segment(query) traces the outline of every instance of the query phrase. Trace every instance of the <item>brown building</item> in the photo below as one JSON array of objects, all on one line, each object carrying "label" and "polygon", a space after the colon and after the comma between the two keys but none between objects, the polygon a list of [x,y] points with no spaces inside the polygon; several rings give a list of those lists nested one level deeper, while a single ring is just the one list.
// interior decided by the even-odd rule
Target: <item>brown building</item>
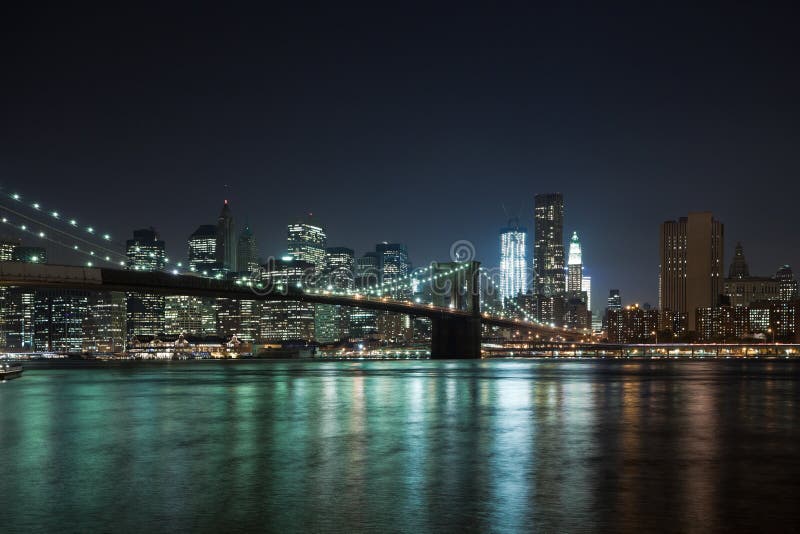
[{"label": "brown building", "polygon": [[676,221],[667,221],[661,224],[660,248],[659,301],[659,309],[686,314],[688,328],[693,329],[696,325],[695,312],[697,308],[717,307],[723,288],[723,249],[724,227],[722,223],[714,219],[710,212],[695,212]]}]

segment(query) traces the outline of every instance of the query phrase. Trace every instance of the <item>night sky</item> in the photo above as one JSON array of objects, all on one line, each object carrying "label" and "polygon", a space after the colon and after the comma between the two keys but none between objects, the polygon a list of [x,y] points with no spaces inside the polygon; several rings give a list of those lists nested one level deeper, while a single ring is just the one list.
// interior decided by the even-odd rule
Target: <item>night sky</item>
[{"label": "night sky", "polygon": [[726,224],[726,270],[736,241],[742,241],[753,274],[770,275],[784,262],[800,270],[797,206],[800,172],[800,77],[798,13],[790,8],[743,8],[725,4],[702,9],[642,1],[638,7],[601,8],[593,3],[563,3],[557,8],[485,4],[477,7],[373,3],[372,8],[263,3],[259,12],[229,2],[206,8],[162,2],[126,11],[110,5],[101,10],[0,8],[2,59],[0,83],[0,184],[126,238],[134,228],[155,225],[166,241],[170,256],[186,258],[186,238],[200,224],[215,222],[224,198],[229,198],[238,224],[250,220],[263,257],[284,252],[286,224],[310,212],[327,228],[330,246],[351,246],[359,255],[381,240],[405,242],[415,265],[448,258],[451,243],[462,238],[476,243],[479,261],[496,266],[499,254],[498,230],[515,214],[533,233],[533,196],[557,190],[565,194],[565,235],[579,231],[597,310],[610,287],[621,288],[624,302],[657,302],[659,222],[708,209]]}]

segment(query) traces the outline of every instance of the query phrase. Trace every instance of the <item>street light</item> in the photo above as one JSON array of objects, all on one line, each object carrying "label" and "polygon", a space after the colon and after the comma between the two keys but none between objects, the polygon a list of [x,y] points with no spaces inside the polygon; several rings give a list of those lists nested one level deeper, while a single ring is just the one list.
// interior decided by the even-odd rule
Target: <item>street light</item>
[{"label": "street light", "polygon": [[655,330],[651,332],[652,333],[650,334],[655,336],[655,344],[658,344],[658,339],[657,330],[656,332]]},{"label": "street light", "polygon": [[770,328],[768,328],[767,331],[767,333],[772,333],[772,344],[775,344],[775,333],[774,329]]}]

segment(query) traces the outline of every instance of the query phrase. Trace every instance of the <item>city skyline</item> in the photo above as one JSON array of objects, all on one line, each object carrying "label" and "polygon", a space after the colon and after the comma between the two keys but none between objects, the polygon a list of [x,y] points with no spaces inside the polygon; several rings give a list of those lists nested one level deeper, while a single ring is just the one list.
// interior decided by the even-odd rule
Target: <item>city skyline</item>
[{"label": "city skyline", "polygon": [[[792,216],[800,170],[791,139],[800,109],[794,96],[799,90],[791,53],[796,36],[780,12],[743,7],[715,10],[633,10],[614,18],[564,7],[436,11],[423,20],[408,13],[372,26],[369,10],[314,14],[286,9],[265,21],[258,12],[233,14],[167,7],[158,20],[137,9],[89,16],[74,9],[45,11],[15,5],[3,43],[15,51],[0,96],[4,106],[0,166],[3,188],[25,185],[26,194],[46,202],[57,188],[60,203],[91,208],[93,224],[109,224],[114,235],[127,235],[132,229],[156,226],[174,256],[197,224],[213,223],[222,199],[229,198],[241,220],[248,219],[264,256],[282,250],[285,222],[312,211],[332,236],[331,243],[365,251],[380,241],[408,243],[420,264],[443,258],[454,240],[471,240],[480,258],[496,258],[496,229],[512,216],[533,229],[532,201],[539,192],[561,191],[566,199],[565,231],[577,230],[584,241],[596,292],[618,286],[631,301],[657,303],[658,247],[651,243],[660,223],[682,213],[708,209],[727,224],[726,251],[740,241],[748,249],[754,272],[770,273],[782,264],[800,265]],[[756,183],[771,184],[770,217],[760,217],[761,203],[742,193]],[[292,23],[312,26],[312,37],[284,51]],[[490,63],[482,58],[494,46],[503,51]],[[150,38],[141,40],[139,28],[148,27]]]}]

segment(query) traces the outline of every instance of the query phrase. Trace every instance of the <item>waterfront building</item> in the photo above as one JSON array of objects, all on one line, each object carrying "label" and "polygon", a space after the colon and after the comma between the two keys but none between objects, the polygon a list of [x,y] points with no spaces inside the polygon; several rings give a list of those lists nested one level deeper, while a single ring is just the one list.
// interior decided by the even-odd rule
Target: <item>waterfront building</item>
[{"label": "waterfront building", "polygon": [[[161,295],[129,292],[127,296],[126,310],[126,326],[129,339],[135,335],[154,336],[164,331],[164,317],[165,297]],[[132,238],[126,242],[127,268],[140,271],[163,271],[166,263],[166,254],[164,241],[160,239],[154,228],[135,230]]]},{"label": "waterfront building", "polygon": [[[405,277],[412,271],[406,246],[400,243],[390,243],[384,242],[376,245],[376,253],[380,261],[381,279],[381,284],[388,284]],[[389,342],[399,342],[408,340],[411,336],[411,321],[409,316],[401,314],[388,312],[380,312],[376,314],[377,324],[377,331],[382,339]],[[393,298],[400,299],[411,299],[414,290],[409,286],[384,292]]]},{"label": "waterfront building", "polygon": [[190,237],[188,243],[189,247],[188,262],[190,270],[207,276],[211,276],[221,271],[221,265],[217,261],[217,255],[216,251],[217,243],[217,226],[213,225],[200,225]]},{"label": "waterfront building", "polygon": [[223,272],[237,272],[237,266],[236,264],[237,260],[235,229],[234,221],[228,200],[225,199],[220,214],[217,220],[216,232],[215,257],[217,263]]},{"label": "waterfront building", "polygon": [[84,322],[88,316],[89,292],[77,290],[53,289],[38,289],[36,293],[33,315],[34,319],[34,350],[63,353],[81,353],[84,348]]},{"label": "waterfront building", "polygon": [[[355,259],[353,250],[345,247],[327,247],[326,252],[325,264],[322,275],[322,287],[328,290],[337,291],[347,291],[355,289]],[[328,343],[347,339],[350,334],[350,322],[351,308],[337,305],[317,305],[315,313],[315,328],[316,340],[321,343]]]},{"label": "waterfront building", "polygon": [[501,303],[507,299],[515,299],[519,294],[526,293],[528,288],[526,254],[527,229],[520,226],[517,217],[509,220],[508,226],[500,230],[500,245],[501,250],[500,263],[501,272],[500,289]]},{"label": "waterfront building", "polygon": [[[260,336],[262,341],[267,342],[298,340],[310,341],[315,339],[314,304],[297,301],[265,301],[263,305],[263,311],[260,318]],[[290,287],[305,287],[312,278],[316,267],[312,263],[287,257],[280,259],[270,259],[263,267],[261,273],[263,286],[273,288],[278,291],[283,291]]]},{"label": "waterfront building", "polygon": [[687,314],[689,328],[694,329],[696,325],[695,314],[697,308],[716,307],[723,289],[722,269],[724,256],[723,249],[724,227],[722,223],[714,219],[710,212],[694,212],[676,221],[667,221],[661,224],[660,249],[660,289],[659,302],[663,309]]},{"label": "waterfront building", "polygon": [[262,309],[262,302],[251,300],[216,298],[217,320],[216,333],[228,340],[234,336],[239,340],[251,344],[261,339],[260,328]]},{"label": "waterfront building", "polygon": [[697,340],[702,342],[717,341],[735,341],[744,337],[750,332],[748,307],[724,305],[725,306],[698,308],[696,312],[696,328]]},{"label": "waterfront building", "polygon": [[659,320],[659,310],[652,309],[648,310],[641,308],[637,305],[616,309],[608,309],[608,341],[614,343],[642,343],[655,341]]},{"label": "waterfront building", "polygon": [[165,321],[164,333],[168,335],[178,335],[182,334],[196,336],[216,335],[216,312],[213,299],[186,295],[171,295],[165,297]]},{"label": "waterfront building", "polygon": [[[375,252],[368,252],[356,259],[355,290],[364,290],[375,287],[380,284],[381,277],[380,262],[379,255]],[[377,336],[378,327],[377,324],[377,314],[375,311],[361,308],[351,308],[350,313],[350,334],[352,338],[362,339],[373,338]]]},{"label": "waterfront building", "polygon": [[89,294],[87,313],[83,328],[84,332],[83,347],[84,351],[92,353],[104,353],[111,354],[124,351],[126,347],[126,294],[121,292],[94,292]]},{"label": "waterfront building", "polygon": [[312,223],[310,216],[305,221],[299,221],[288,225],[287,230],[287,253],[296,260],[309,263],[314,267],[315,274],[319,275],[324,267],[325,262],[326,234],[322,226]]}]

